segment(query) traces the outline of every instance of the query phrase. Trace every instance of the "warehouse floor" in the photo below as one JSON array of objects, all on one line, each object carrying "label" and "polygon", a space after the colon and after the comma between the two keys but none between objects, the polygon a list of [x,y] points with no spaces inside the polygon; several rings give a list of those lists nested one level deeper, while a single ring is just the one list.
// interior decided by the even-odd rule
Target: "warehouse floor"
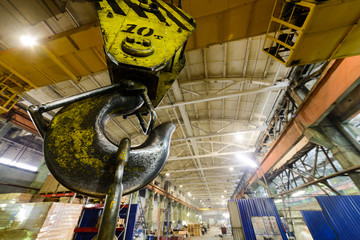
[{"label": "warehouse floor", "polygon": [[205,235],[197,237],[191,237],[192,240],[217,240],[221,239],[226,240],[232,240],[234,239],[230,236],[223,237],[223,238],[217,236],[221,235],[221,231],[220,228],[212,226],[210,229]]}]

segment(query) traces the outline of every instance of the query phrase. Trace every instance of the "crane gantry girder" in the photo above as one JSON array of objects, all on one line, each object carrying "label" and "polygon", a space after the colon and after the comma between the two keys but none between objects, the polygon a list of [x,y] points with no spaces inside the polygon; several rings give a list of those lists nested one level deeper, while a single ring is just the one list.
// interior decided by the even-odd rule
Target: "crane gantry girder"
[{"label": "crane gantry girder", "polygon": [[298,108],[294,118],[288,124],[261,161],[260,165],[262,169],[257,170],[252,176],[248,182],[249,185],[253,184],[257,178],[261,178],[269,172],[273,170],[278,169],[285,165],[295,154],[308,145],[310,141],[307,130],[318,125],[335,107],[340,101],[356,87],[360,85],[360,55],[348,58],[332,61],[324,71],[313,88]]}]

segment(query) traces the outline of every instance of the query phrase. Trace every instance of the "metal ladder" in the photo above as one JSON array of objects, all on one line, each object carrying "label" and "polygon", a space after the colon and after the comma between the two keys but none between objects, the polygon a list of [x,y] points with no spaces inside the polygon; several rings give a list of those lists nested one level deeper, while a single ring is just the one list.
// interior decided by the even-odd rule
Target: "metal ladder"
[{"label": "metal ladder", "polygon": [[[140,196],[138,200],[138,205],[139,215],[137,219],[136,220],[135,227],[135,231],[140,227],[138,226],[142,226],[144,231],[146,228],[145,214],[146,210],[146,203],[144,208],[141,201],[141,200]],[[145,235],[145,232],[144,233]]]}]

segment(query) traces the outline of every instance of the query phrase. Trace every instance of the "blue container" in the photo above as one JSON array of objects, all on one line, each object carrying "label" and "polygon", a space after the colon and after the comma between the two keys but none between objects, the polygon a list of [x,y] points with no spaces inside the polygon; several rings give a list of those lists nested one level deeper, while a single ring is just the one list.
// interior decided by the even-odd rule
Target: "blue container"
[{"label": "blue container", "polygon": [[155,240],[155,236],[149,235],[146,237],[146,240]]}]

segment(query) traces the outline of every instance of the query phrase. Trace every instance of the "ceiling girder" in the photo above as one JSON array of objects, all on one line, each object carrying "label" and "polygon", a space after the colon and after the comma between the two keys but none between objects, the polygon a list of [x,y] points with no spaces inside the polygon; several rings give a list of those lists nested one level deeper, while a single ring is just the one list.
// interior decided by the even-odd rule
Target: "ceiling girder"
[{"label": "ceiling girder", "polygon": [[179,101],[171,104],[159,106],[157,109],[159,110],[162,109],[171,108],[177,106],[181,106],[203,102],[207,102],[216,100],[220,100],[225,98],[229,98],[243,96],[252,94],[256,93],[265,92],[281,89],[286,88],[290,82],[286,81],[282,81],[284,82],[278,82],[276,85],[258,88],[250,89],[245,90],[232,93],[222,94],[221,95],[213,94],[206,95],[202,98],[194,99],[195,100]]},{"label": "ceiling girder", "polygon": [[253,148],[251,149],[245,150],[233,152],[224,152],[218,153],[216,152],[211,154],[207,154],[191,156],[175,157],[169,157],[167,161],[177,161],[182,160],[193,159],[194,157],[199,158],[217,157],[223,156],[234,155],[241,153],[250,153],[255,151],[255,149]]}]

